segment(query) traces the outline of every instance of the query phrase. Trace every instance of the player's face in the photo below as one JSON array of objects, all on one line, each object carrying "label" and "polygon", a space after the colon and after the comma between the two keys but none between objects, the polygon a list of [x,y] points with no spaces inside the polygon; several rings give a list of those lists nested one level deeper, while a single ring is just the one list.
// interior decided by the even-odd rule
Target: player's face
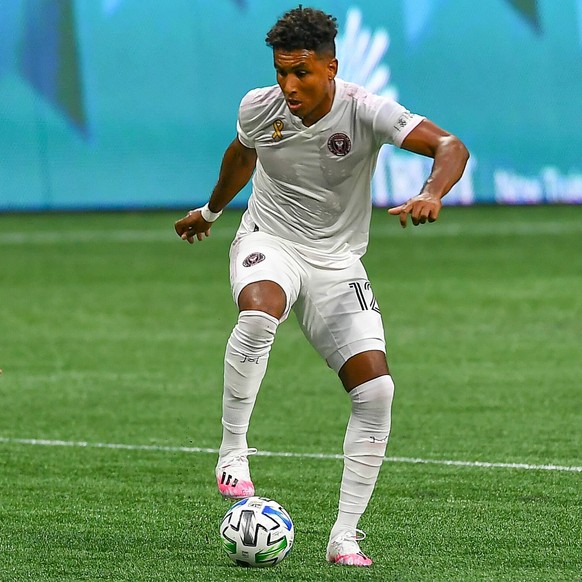
[{"label": "player's face", "polygon": [[318,55],[313,51],[300,49],[289,51],[274,49],[274,64],[277,74],[277,81],[282,90],[291,113],[299,117],[306,126],[313,125],[330,111],[333,102],[334,92],[334,79],[337,72],[337,60],[332,56]]}]

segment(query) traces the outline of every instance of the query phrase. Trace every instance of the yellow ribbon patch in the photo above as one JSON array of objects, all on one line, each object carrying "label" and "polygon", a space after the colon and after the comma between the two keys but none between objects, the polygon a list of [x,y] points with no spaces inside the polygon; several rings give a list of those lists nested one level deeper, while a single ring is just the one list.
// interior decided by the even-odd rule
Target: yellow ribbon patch
[{"label": "yellow ribbon patch", "polygon": [[278,119],[273,124],[274,133],[272,134],[272,138],[275,140],[281,140],[283,137],[282,131],[284,128],[284,124],[282,120]]}]

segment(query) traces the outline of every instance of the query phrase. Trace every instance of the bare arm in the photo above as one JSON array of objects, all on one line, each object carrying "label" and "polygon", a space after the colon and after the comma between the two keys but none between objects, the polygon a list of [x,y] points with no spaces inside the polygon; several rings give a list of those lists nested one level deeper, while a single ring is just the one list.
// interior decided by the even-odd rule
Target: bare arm
[{"label": "bare arm", "polygon": [[400,206],[391,208],[387,211],[393,215],[399,215],[402,227],[406,227],[407,219],[409,214],[414,225],[423,224],[427,221],[434,222],[438,217],[442,204],[441,200],[459,180],[462,175],[469,157],[469,151],[458,138],[447,132],[428,120],[423,120],[405,139],[402,145],[403,149],[433,158],[434,162],[430,175],[419,194]]},{"label": "bare arm", "polygon": [[[236,137],[226,150],[223,158],[217,183],[213,190],[208,203],[209,210],[216,213],[222,211],[227,205],[249,181],[255,168],[257,156],[255,150],[244,146]],[[189,211],[186,216],[175,223],[175,229],[178,236],[190,243],[194,243],[194,237],[201,241],[203,236],[209,236],[212,223],[203,219],[200,210]]]}]

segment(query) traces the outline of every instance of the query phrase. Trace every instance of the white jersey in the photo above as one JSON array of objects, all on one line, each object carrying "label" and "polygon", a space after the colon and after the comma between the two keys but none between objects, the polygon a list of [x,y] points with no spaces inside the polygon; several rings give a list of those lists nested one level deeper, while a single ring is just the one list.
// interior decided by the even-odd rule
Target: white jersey
[{"label": "white jersey", "polygon": [[279,85],[252,90],[241,101],[237,125],[238,138],[243,145],[257,151],[257,164],[252,183],[252,193],[238,233],[258,230],[290,241],[309,263],[328,268],[345,268],[361,257],[367,249],[371,211],[371,181],[380,148],[384,143],[400,146],[405,138],[424,118],[409,112],[403,106],[388,98],[375,95],[357,85],[335,78],[336,90],[331,110],[314,125],[307,127],[288,108]]}]

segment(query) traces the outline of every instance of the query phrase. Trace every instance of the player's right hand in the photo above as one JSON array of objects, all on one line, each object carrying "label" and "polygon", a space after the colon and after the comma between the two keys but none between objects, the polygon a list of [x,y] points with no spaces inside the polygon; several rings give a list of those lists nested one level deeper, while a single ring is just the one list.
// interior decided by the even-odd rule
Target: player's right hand
[{"label": "player's right hand", "polygon": [[437,220],[440,211],[442,207],[442,200],[438,197],[432,196],[425,191],[404,203],[398,206],[387,209],[389,214],[399,216],[401,227],[406,229],[408,215],[410,215],[413,225],[417,226],[426,222],[433,222]]},{"label": "player's right hand", "polygon": [[212,223],[208,222],[203,218],[200,210],[191,210],[185,217],[175,222],[174,228],[178,236],[189,243],[193,245],[195,236],[198,241],[202,241],[204,237],[210,236],[210,230]]}]

